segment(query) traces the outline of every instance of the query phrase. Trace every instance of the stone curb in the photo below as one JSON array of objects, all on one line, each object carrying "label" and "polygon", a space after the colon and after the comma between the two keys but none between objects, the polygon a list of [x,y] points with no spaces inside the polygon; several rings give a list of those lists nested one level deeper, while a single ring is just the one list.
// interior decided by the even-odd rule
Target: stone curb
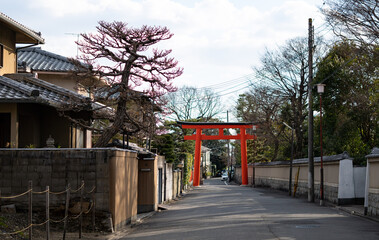
[{"label": "stone curb", "polygon": [[333,206],[337,209],[347,213],[353,215],[363,218],[376,222],[378,222],[379,224],[379,218],[376,218],[371,216],[365,215],[359,212],[352,210],[346,208],[342,206]]}]

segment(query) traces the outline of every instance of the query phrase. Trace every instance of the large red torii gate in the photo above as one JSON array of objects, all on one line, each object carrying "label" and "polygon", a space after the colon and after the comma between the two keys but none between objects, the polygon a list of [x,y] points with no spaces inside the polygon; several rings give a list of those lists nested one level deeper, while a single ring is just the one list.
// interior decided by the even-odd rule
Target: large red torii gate
[{"label": "large red torii gate", "polygon": [[[184,140],[196,140],[195,148],[194,175],[193,186],[199,186],[200,180],[200,169],[201,147],[201,140],[229,140],[233,139],[241,141],[241,161],[242,181],[242,185],[248,185],[248,176],[247,157],[247,153],[246,149],[247,147],[246,140],[251,139],[256,139],[255,135],[246,134],[246,128],[253,128],[253,123],[229,123],[199,122],[185,122],[177,121],[177,123],[181,125],[183,129],[196,129],[196,133],[194,135],[190,135],[184,136]],[[236,135],[224,135],[224,128],[240,128],[240,133]],[[202,129],[219,129],[219,135],[208,135],[202,134]]]}]

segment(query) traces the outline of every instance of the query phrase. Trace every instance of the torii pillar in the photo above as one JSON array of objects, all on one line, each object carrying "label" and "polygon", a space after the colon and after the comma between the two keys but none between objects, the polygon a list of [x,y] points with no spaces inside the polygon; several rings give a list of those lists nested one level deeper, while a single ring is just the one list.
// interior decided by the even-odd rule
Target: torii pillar
[{"label": "torii pillar", "polygon": [[[212,123],[180,122],[176,122],[181,125],[183,129],[196,129],[196,133],[193,135],[184,136],[184,140],[196,140],[195,147],[194,174],[193,186],[199,186],[200,180],[200,170],[201,148],[201,141],[204,140],[240,140],[241,144],[241,163],[242,185],[248,185],[248,177],[247,154],[247,139],[256,139],[255,135],[246,134],[246,128],[253,128],[253,123]],[[240,133],[236,135],[224,135],[224,128],[240,128]],[[206,135],[202,134],[202,129],[219,129],[219,135]]]}]

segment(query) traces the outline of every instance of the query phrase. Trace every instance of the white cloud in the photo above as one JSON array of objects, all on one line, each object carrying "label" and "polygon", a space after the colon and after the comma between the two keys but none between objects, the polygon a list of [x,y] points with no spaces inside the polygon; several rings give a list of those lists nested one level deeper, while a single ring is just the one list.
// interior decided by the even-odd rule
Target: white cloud
[{"label": "white cloud", "polygon": [[[108,21],[119,20],[128,22],[130,26],[153,25],[167,26],[175,34],[173,38],[158,45],[161,47],[173,49],[173,56],[179,60],[180,65],[184,67],[184,73],[177,81],[179,85],[190,84],[203,86],[225,81],[245,75],[252,72],[251,66],[259,61],[259,54],[263,53],[265,47],[270,48],[277,44],[281,44],[287,39],[306,35],[308,18],[318,18],[316,3],[321,4],[322,0],[299,0],[277,1],[273,5],[271,1],[200,0],[195,1],[181,0],[40,0],[34,0],[29,7],[39,11],[40,20],[45,22],[42,34],[46,39],[46,49],[59,54],[73,56],[77,53],[74,43],[75,37],[63,34],[67,32],[91,32],[99,19]],[[18,20],[22,22],[22,18],[19,16]]]},{"label": "white cloud", "polygon": [[120,1],[116,0],[63,0],[65,1],[57,0],[34,0],[33,2],[29,2],[29,7],[44,10],[50,15],[54,17],[71,17],[80,15],[85,14],[94,14],[112,10],[113,11],[118,11],[123,10],[129,12],[134,12],[141,13],[142,11],[140,3],[137,3],[132,0],[124,0]]}]

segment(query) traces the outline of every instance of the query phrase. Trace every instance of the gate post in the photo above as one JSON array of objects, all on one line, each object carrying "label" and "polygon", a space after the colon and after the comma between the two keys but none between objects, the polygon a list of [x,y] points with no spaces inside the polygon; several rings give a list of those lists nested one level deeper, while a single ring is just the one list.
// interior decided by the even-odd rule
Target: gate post
[{"label": "gate post", "polygon": [[242,181],[242,185],[248,185],[248,175],[247,156],[247,152],[246,133],[246,128],[242,127],[240,129],[241,134],[241,138],[240,142],[241,146],[241,163]]},{"label": "gate post", "polygon": [[200,128],[196,128],[196,135],[195,152],[194,171],[193,187],[194,186],[199,186],[200,180],[200,167],[201,149],[201,139],[202,129]]}]

